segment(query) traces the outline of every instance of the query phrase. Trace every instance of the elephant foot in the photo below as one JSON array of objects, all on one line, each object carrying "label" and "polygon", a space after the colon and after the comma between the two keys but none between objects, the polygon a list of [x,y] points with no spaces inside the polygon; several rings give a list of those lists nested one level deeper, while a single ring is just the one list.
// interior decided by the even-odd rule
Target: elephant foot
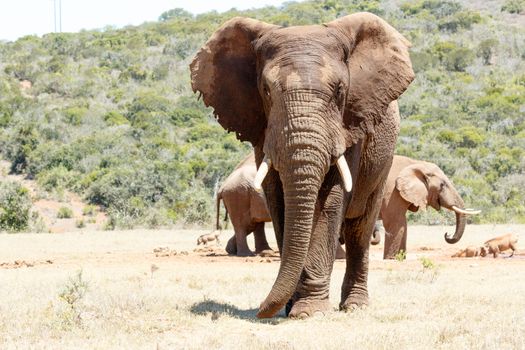
[{"label": "elephant foot", "polygon": [[332,308],[328,299],[318,300],[310,300],[300,299],[295,302],[291,308],[288,317],[295,319],[303,319],[315,316],[323,316],[333,309]]},{"label": "elephant foot", "polygon": [[240,257],[252,257],[256,255],[252,252],[252,251],[248,249],[249,250],[237,250],[237,251],[236,255]]},{"label": "elephant foot", "polygon": [[225,248],[226,252],[230,255],[237,255],[237,249],[236,244],[235,237],[233,237],[229,239]]},{"label": "elephant foot", "polygon": [[352,312],[356,310],[366,308],[368,305],[368,296],[356,295],[352,296],[347,297],[345,301],[340,303],[340,310],[343,311],[348,312]]}]

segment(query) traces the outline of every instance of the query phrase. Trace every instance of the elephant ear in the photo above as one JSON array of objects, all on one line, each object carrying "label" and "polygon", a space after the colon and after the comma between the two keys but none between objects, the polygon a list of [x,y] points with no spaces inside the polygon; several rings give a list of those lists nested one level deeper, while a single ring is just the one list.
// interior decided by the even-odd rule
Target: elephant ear
[{"label": "elephant ear", "polygon": [[324,26],[334,28],[347,48],[347,64],[349,69],[350,81],[344,117],[344,122],[349,131],[347,142],[356,143],[358,139],[362,138],[368,133],[372,133],[392,101],[396,100],[407,88],[414,78],[414,74],[408,51],[410,44],[408,40],[382,19],[370,13],[365,12],[349,15],[330,22]]},{"label": "elephant ear", "polygon": [[425,209],[428,203],[428,192],[425,175],[421,170],[419,164],[414,164],[404,168],[399,174],[396,180],[396,187],[402,198],[411,203],[415,207]]},{"label": "elephant ear", "polygon": [[256,57],[253,47],[252,42],[269,30],[278,27],[252,19],[236,17],[226,22],[217,30],[197,53],[190,65],[192,90],[201,92],[205,106],[211,106],[218,121],[226,130],[235,132],[240,141],[249,141],[255,146],[263,134],[266,124],[262,100],[259,94],[257,86]]}]

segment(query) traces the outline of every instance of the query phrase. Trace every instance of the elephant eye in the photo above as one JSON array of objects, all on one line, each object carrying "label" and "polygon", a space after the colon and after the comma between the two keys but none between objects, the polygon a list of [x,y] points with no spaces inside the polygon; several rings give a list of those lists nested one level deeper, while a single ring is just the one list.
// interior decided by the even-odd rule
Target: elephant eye
[{"label": "elephant eye", "polygon": [[340,104],[343,102],[344,94],[344,89],[341,82],[340,82],[335,86],[334,91],[334,97],[337,103]]},{"label": "elephant eye", "polygon": [[267,84],[264,84],[263,87],[263,92],[266,97],[270,97],[270,93],[269,88]]}]

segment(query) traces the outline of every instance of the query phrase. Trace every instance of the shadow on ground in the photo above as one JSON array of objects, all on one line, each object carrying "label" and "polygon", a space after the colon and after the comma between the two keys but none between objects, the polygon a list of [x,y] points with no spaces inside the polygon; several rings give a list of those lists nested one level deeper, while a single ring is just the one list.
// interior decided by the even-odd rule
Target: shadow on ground
[{"label": "shadow on ground", "polygon": [[216,320],[222,316],[229,316],[255,323],[278,324],[287,319],[284,314],[284,311],[279,312],[273,319],[258,319],[256,316],[258,309],[252,309],[242,310],[233,305],[227,303],[219,302],[212,300],[205,300],[194,304],[190,308],[190,313],[203,316],[210,315],[212,320]]}]

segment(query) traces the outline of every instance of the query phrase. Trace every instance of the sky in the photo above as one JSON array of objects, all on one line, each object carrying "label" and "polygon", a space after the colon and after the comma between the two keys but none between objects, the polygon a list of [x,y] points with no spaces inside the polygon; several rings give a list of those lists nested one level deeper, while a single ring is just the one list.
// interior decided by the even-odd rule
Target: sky
[{"label": "sky", "polygon": [[62,5],[62,32],[77,32],[83,29],[99,29],[107,26],[122,27],[128,25],[138,25],[147,21],[156,21],[162,12],[175,8],[182,8],[195,14],[216,10],[221,13],[234,7],[240,10],[245,9],[263,7],[267,5],[280,6],[285,0],[224,0],[212,1],[206,0],[0,0],[0,40],[7,40],[11,41],[26,35],[41,35],[55,31],[54,6],[56,1],[57,10],[61,1]]}]

